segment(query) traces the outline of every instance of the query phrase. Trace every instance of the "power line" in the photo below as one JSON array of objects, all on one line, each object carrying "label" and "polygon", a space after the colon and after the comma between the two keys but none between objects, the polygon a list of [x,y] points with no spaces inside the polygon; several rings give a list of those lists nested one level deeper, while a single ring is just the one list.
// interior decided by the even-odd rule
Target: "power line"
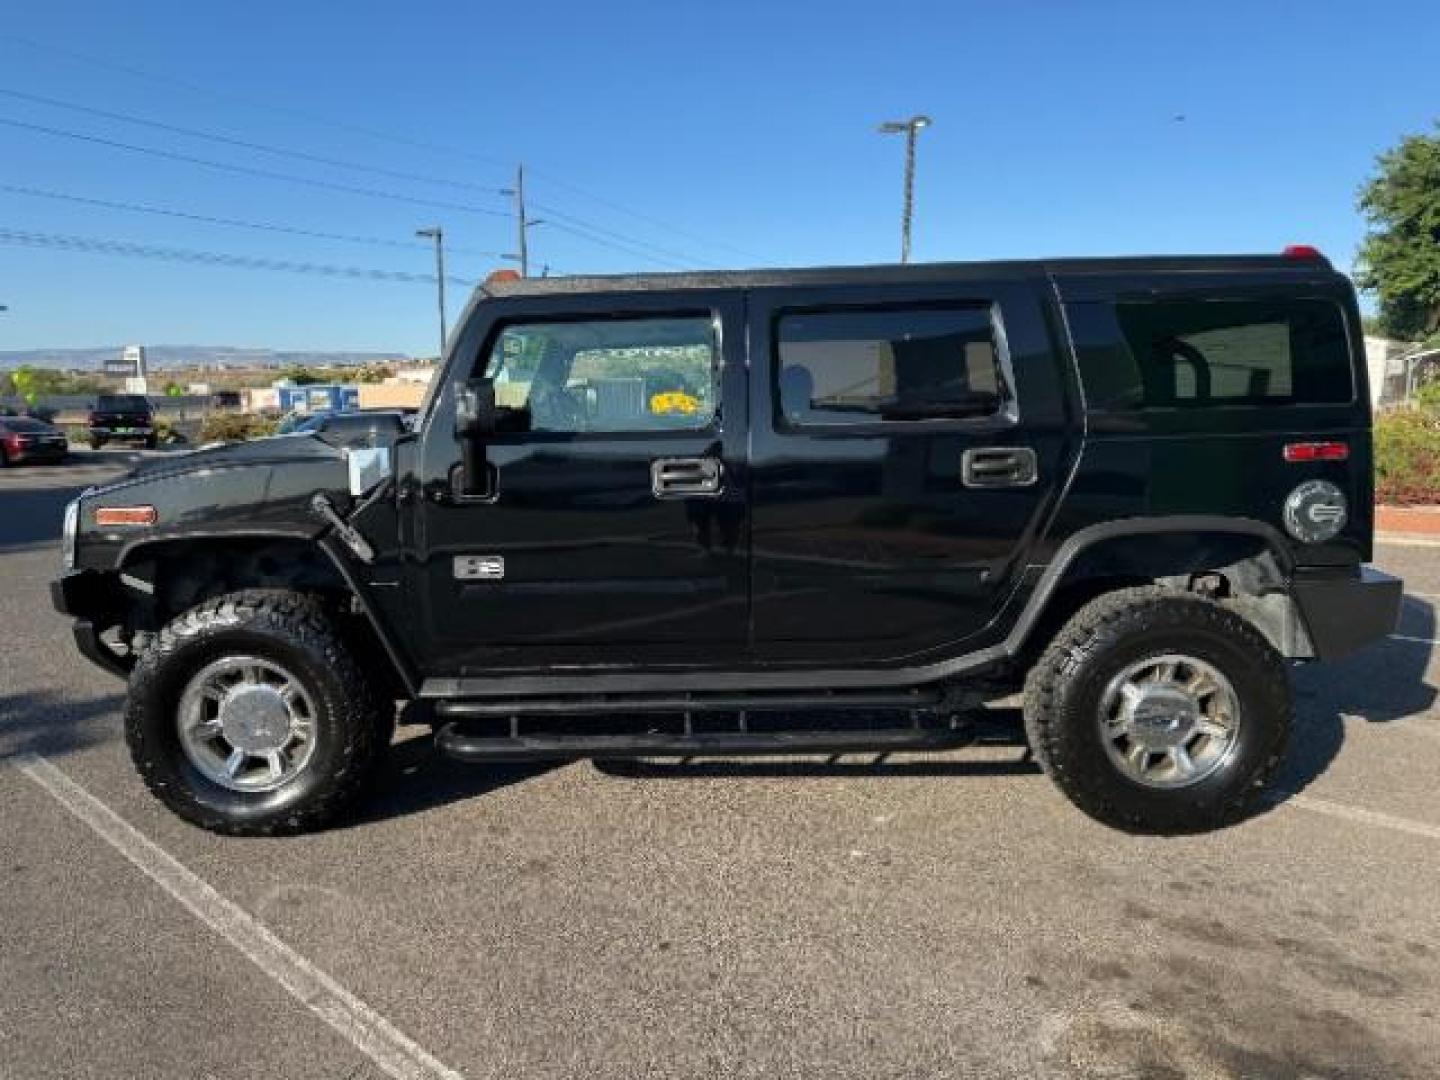
[{"label": "power line", "polygon": [[547,170],[532,169],[533,173],[552,185],[572,192],[617,212],[712,248],[729,251],[748,260],[755,260],[761,263],[769,261],[765,256],[724,242],[712,239],[678,225],[636,210],[574,184]]},{"label": "power line", "polygon": [[389,191],[362,187],[196,157],[165,150],[116,141],[97,136],[0,117],[0,125],[104,146],[204,167],[346,193],[434,208],[499,217],[509,217],[508,212],[461,204],[409,196]]},{"label": "power line", "polygon": [[[332,190],[424,206],[499,217],[510,217],[508,212],[407,196],[397,193],[366,188],[195,157],[155,148],[135,145],[77,132],[0,117],[2,125],[221,170],[302,184]],[[640,250],[643,242],[624,239],[608,239],[623,236],[590,224],[553,208],[546,209],[552,215],[554,227],[599,244],[677,269],[690,269],[689,265]],[[667,250],[646,244],[658,252]]]},{"label": "power line", "polygon": [[90,67],[108,68],[143,80],[197,92],[216,100],[237,102],[247,107],[297,117],[316,124],[418,148],[450,154],[458,154],[491,164],[510,168],[514,164],[507,160],[481,154],[475,151],[436,143],[336,119],[274,102],[216,89],[173,76],[165,75],[117,62],[109,57],[86,53],[50,44],[6,30],[0,37],[36,50],[64,56]]},{"label": "power line", "polygon": [[129,114],[102,109],[7,88],[0,87],[0,95],[117,121],[268,154],[395,178],[476,191],[494,195],[501,193],[499,188],[441,177],[437,177],[327,157],[306,152],[264,144]]},{"label": "power line", "polygon": [[599,238],[608,237],[633,249],[647,249],[658,254],[661,258],[650,257],[654,261],[675,265],[670,259],[680,260],[679,269],[688,269],[698,266],[715,266],[705,260],[699,260],[688,254],[636,239],[561,211],[549,205],[531,202],[532,207],[547,214],[546,222],[553,224],[558,220],[573,227],[569,230],[582,229],[594,234],[597,242],[604,242]]},{"label": "power line", "polygon": [[[285,181],[332,190],[424,206],[499,217],[510,217],[508,212],[407,196],[397,193],[354,186],[195,157],[174,152],[130,144],[77,132],[0,117],[0,124],[21,129],[221,170]],[[687,265],[652,255],[632,245],[638,242],[615,241],[594,233],[620,235],[586,224],[555,209],[555,228],[606,246],[676,269],[690,269]],[[564,220],[577,221],[579,225],[567,225]]]},{"label": "power line", "polygon": [[[0,226],[0,244],[216,266],[398,283],[435,283],[435,275],[263,258],[197,249],[166,247],[113,239],[37,232]],[[450,277],[450,281],[466,287],[476,284],[473,280]]]},{"label": "power line", "polygon": [[563,222],[547,218],[543,220],[546,226],[565,232],[598,245],[612,248],[671,269],[684,270],[692,269],[692,266],[668,260],[588,232],[583,229],[571,226]]},{"label": "power line", "polygon": [[[65,57],[88,66],[107,68],[144,81],[181,88],[200,93],[215,100],[236,102],[246,107],[297,117],[311,123],[394,143],[449,155],[456,155],[498,166],[511,167],[512,162],[455,145],[419,139],[398,133],[342,121],[295,107],[215,89],[198,83],[116,62],[112,58],[72,50],[6,31],[0,37],[32,49]],[[535,174],[558,186],[581,195],[616,211],[674,233],[685,235],[707,246],[722,248],[763,263],[766,258],[740,248],[713,240],[585,189],[546,170],[532,169]]]},{"label": "power line", "polygon": [[[207,215],[173,208],[108,200],[45,189],[0,183],[0,190],[23,195],[133,212],[149,214],[230,227],[237,227],[332,241],[415,250],[428,250],[428,245],[389,238],[350,234],[332,233],[279,224]],[[446,249],[453,253],[503,259],[505,253],[450,245]]]}]

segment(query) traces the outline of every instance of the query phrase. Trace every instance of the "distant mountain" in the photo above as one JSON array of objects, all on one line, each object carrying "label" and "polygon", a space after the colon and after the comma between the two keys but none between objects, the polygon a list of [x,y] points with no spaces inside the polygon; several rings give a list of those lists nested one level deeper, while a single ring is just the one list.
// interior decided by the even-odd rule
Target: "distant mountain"
[{"label": "distant mountain", "polygon": [[[147,366],[152,370],[198,365],[236,367],[334,366],[405,362],[411,359],[407,354],[396,352],[306,351],[285,351],[262,348],[192,345],[146,345]],[[120,357],[122,347],[117,345],[88,348],[60,348],[0,351],[0,371],[24,365],[66,369],[99,370],[105,362]]]}]

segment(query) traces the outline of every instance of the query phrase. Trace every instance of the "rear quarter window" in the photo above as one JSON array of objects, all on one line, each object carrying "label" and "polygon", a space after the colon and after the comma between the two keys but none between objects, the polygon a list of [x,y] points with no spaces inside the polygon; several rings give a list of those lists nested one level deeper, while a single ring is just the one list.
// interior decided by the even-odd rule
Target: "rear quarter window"
[{"label": "rear quarter window", "polygon": [[[1354,399],[1354,382],[1345,319],[1338,304],[1324,299],[1282,298],[1278,299],[1122,301],[1114,304],[1076,304],[1071,313],[1072,329],[1081,352],[1082,372],[1089,408],[1098,411],[1114,411],[1347,403]],[[1107,336],[1114,343],[1112,348],[1094,348]]]}]

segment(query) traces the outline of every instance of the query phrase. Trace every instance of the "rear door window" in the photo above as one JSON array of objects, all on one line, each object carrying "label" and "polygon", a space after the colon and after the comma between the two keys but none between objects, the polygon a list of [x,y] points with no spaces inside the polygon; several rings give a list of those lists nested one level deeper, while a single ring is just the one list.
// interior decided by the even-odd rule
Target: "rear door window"
[{"label": "rear door window", "polygon": [[999,411],[1005,395],[989,305],[948,308],[875,310],[798,311],[781,314],[777,327],[779,421],[789,426],[866,424],[876,422],[957,419],[991,416]]},{"label": "rear door window", "polygon": [[1355,397],[1349,346],[1343,314],[1334,302],[1318,299],[1249,300],[1167,300],[1152,302],[1119,302],[1114,311],[1129,357],[1117,358],[1121,368],[1107,372],[1096,382],[1104,386],[1104,393],[1090,404],[1107,410],[1348,403]]}]

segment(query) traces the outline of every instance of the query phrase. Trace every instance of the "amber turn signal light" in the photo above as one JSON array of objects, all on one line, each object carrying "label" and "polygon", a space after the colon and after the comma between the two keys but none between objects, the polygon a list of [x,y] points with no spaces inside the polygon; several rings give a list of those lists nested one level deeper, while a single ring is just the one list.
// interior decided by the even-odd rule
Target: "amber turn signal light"
[{"label": "amber turn signal light", "polygon": [[146,526],[154,524],[157,519],[156,507],[149,505],[114,507],[100,507],[95,510],[95,522],[97,526]]}]

